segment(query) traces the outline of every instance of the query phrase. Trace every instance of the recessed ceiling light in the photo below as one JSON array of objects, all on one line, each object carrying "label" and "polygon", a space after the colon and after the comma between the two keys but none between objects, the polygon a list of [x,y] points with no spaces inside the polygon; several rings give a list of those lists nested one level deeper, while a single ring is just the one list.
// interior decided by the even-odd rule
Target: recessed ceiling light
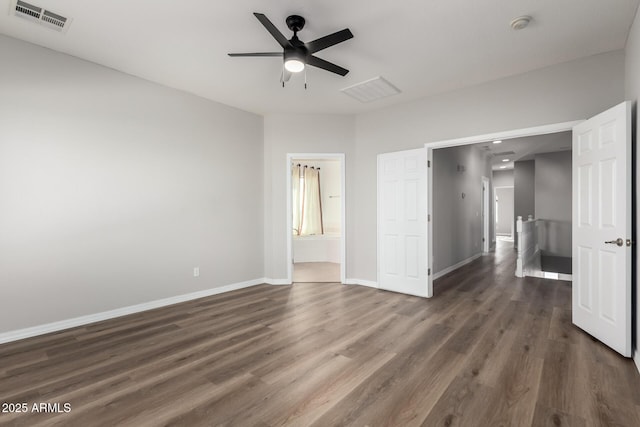
[{"label": "recessed ceiling light", "polygon": [[503,159],[502,162],[508,162],[511,160],[509,159]]},{"label": "recessed ceiling light", "polygon": [[495,140],[494,139],[493,144],[498,144],[502,143],[502,140]]},{"label": "recessed ceiling light", "polygon": [[520,30],[526,28],[532,20],[531,16],[524,15],[516,18],[511,21],[510,26],[511,26],[513,30]]},{"label": "recessed ceiling light", "polygon": [[500,169],[506,169],[506,166],[500,166]]}]

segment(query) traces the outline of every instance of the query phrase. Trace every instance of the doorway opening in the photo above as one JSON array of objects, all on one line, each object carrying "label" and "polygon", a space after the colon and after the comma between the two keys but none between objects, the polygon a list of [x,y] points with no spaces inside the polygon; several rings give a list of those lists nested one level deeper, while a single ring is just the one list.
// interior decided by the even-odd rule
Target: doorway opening
[{"label": "doorway opening", "polygon": [[344,153],[300,153],[287,155],[287,249],[288,279],[289,283],[302,282],[325,283],[345,283],[345,199],[345,176]]},{"label": "doorway opening", "polygon": [[[517,241],[517,235],[515,227],[517,212],[518,197],[513,180],[514,164],[518,161],[534,160],[535,152],[525,153],[517,159],[513,158],[516,150],[507,149],[507,140],[513,140],[525,144],[528,137],[547,138],[553,139],[555,135],[564,134],[570,137],[572,129],[581,121],[575,121],[530,128],[425,144],[428,158],[433,166],[428,169],[428,205],[429,213],[433,220],[429,222],[430,266],[433,272],[429,277],[429,289],[433,290],[433,280],[442,276],[473,261],[485,251],[488,242],[490,248],[494,246],[498,235],[495,220],[496,207],[495,202],[495,187],[512,187],[515,191],[513,195],[514,213],[505,235]],[[476,203],[472,201],[482,199],[480,211],[484,211],[484,198],[481,193],[484,186],[483,176],[491,175],[491,198],[492,202],[488,208],[490,221],[488,234],[492,237],[492,242],[481,241],[485,234],[485,221],[482,215],[471,212],[465,223],[465,228],[453,224],[451,229],[458,233],[468,230],[468,236],[458,236],[454,243],[463,242],[468,246],[462,251],[446,246],[452,244],[451,239],[438,239],[433,230],[442,230],[442,221],[451,222],[451,214],[445,217],[434,203],[434,189],[438,187],[438,177],[442,172],[443,158],[456,158],[459,164],[449,165],[449,184],[452,177],[461,182],[461,190],[453,191],[448,195],[456,206],[466,203],[463,201],[470,198],[472,210]],[[495,175],[504,172],[508,167],[511,171],[511,183],[498,183]],[[448,257],[452,253],[457,255],[456,259],[438,260],[440,244],[445,244],[445,252]],[[471,158],[480,157],[477,152],[472,153],[473,149],[485,154],[488,164],[473,164]],[[526,220],[529,215],[535,216],[535,206],[523,206],[527,213],[520,213]],[[562,150],[571,148],[571,139]],[[452,153],[456,148],[464,150],[459,154]],[[442,200],[438,200],[438,205],[443,206]],[[567,197],[570,206],[571,194]],[[475,196],[472,191],[479,191]],[[450,154],[444,154],[450,149]],[[471,175],[478,175],[473,179]],[[532,191],[531,198],[535,197]],[[464,191],[466,187],[469,192]]]},{"label": "doorway opening", "polygon": [[[501,140],[498,144],[491,141],[434,150],[433,180],[434,184],[434,243],[444,250],[434,252],[434,278],[438,278],[471,262],[481,255],[487,253],[485,233],[486,174],[491,176],[492,202],[488,215],[491,219],[495,244],[502,250],[514,249],[518,216],[526,223],[526,275],[566,280],[571,280],[572,170],[572,132],[559,132],[549,134]],[[516,268],[513,274],[522,275]],[[478,204],[483,205],[478,213]]]},{"label": "doorway opening", "polygon": [[514,206],[514,186],[494,186],[494,200],[495,206],[494,211],[494,218],[496,239],[502,241],[509,242],[513,242],[515,231],[514,227],[515,223]]}]

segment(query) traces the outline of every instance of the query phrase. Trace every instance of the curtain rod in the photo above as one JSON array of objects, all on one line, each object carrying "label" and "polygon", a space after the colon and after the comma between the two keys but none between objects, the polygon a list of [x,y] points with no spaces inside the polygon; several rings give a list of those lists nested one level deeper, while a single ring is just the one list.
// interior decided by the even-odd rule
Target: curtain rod
[{"label": "curtain rod", "polygon": [[[306,168],[310,166],[306,165],[297,164],[297,166],[301,167],[305,167]],[[319,170],[322,168],[318,167],[311,166],[312,169],[316,169]]]}]

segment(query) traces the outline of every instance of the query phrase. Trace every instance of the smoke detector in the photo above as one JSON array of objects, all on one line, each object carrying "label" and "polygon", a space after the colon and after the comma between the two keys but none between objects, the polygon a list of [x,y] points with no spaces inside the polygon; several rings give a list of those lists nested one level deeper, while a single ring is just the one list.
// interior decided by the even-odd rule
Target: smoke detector
[{"label": "smoke detector", "polygon": [[71,23],[72,19],[46,9],[21,0],[12,0],[9,12],[8,13],[56,31],[65,33]]},{"label": "smoke detector", "polygon": [[511,21],[510,25],[513,30],[520,30],[526,28],[532,20],[531,16],[524,15],[516,18]]}]

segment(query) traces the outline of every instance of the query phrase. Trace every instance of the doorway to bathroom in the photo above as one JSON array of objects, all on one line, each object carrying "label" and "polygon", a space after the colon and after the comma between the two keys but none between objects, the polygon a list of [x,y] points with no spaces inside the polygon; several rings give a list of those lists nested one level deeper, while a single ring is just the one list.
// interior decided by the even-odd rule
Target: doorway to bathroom
[{"label": "doorway to bathroom", "polygon": [[303,283],[307,282],[320,283],[324,282],[345,283],[344,202],[344,154],[314,154],[305,153],[287,155],[288,178],[287,182],[288,194],[288,249],[290,264],[289,270],[291,283]]}]

